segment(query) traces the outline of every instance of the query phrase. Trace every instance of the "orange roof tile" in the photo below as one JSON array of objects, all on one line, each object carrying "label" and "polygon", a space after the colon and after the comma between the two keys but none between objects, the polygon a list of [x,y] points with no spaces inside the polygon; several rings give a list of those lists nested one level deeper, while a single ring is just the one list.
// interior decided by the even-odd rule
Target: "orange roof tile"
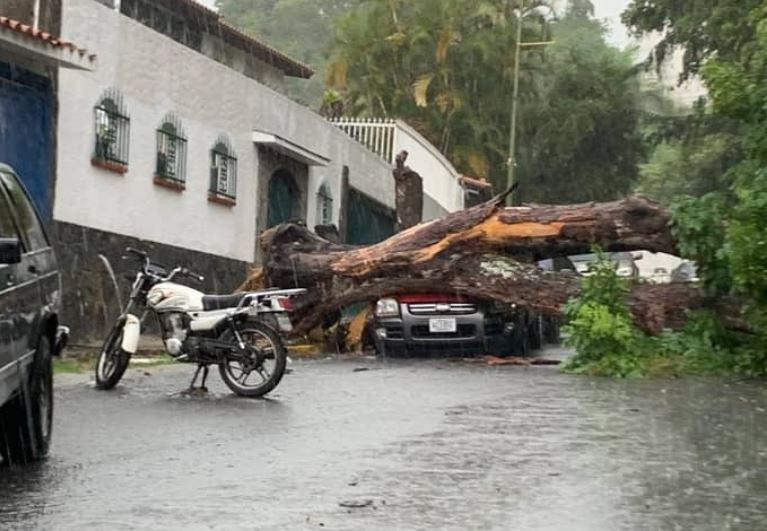
[{"label": "orange roof tile", "polygon": [[96,55],[84,49],[77,46],[71,42],[63,40],[45,31],[39,29],[35,29],[31,26],[17,20],[4,16],[0,16],[0,28],[5,28],[26,36],[27,38],[36,40],[44,43],[53,48],[66,49],[73,53],[77,53],[82,58],[86,58],[91,61],[95,61]]}]

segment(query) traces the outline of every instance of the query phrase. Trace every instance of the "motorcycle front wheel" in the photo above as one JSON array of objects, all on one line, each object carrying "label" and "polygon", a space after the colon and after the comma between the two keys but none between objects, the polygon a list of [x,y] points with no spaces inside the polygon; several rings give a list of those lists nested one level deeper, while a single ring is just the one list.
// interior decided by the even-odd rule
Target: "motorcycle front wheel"
[{"label": "motorcycle front wheel", "polygon": [[131,355],[122,349],[122,343],[124,322],[120,319],[113,327],[106,339],[102,348],[97,362],[95,371],[96,381],[96,387],[101,390],[109,390],[115,387],[119,382],[127,369]]},{"label": "motorcycle front wheel", "polygon": [[[220,363],[219,370],[221,377],[232,392],[240,396],[253,398],[263,396],[272,391],[280,382],[284,374],[287,361],[287,353],[279,334],[270,327],[261,323],[251,321],[238,326],[238,332],[251,351],[250,355],[244,356],[240,354],[228,357]],[[234,334],[229,330],[222,334],[221,340],[236,342]]]}]

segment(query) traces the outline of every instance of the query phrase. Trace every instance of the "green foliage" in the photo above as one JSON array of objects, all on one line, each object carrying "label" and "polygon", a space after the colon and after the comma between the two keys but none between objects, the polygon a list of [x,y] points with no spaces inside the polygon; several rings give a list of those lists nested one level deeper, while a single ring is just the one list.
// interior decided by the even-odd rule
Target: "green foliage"
[{"label": "green foliage", "polygon": [[[334,54],[327,78],[336,89],[345,91],[350,114],[404,117],[452,160],[463,173],[489,177],[499,187],[505,186],[510,132],[511,95],[515,70],[514,57],[517,23],[515,3],[502,0],[467,2],[463,0],[360,0],[338,21]],[[635,182],[643,149],[638,131],[637,86],[631,55],[606,45],[603,26],[591,16],[592,6],[588,0],[571,1],[565,15],[557,19],[548,8],[550,1],[527,1],[523,27],[523,42],[556,41],[546,46],[527,47],[522,51],[520,70],[520,110],[518,124],[518,176],[523,200],[558,202],[613,198],[625,194]]]},{"label": "green foliage", "polygon": [[[676,236],[685,255],[698,261],[709,295],[736,294],[747,303],[745,317],[751,329],[750,335],[732,335],[719,346],[725,351],[729,369],[739,373],[754,375],[767,375],[767,239],[763,233],[767,216],[767,152],[767,107],[767,3],[763,0],[722,0],[715,2],[679,2],[675,0],[635,0],[624,15],[624,20],[638,33],[663,30],[665,37],[654,52],[661,59],[675,45],[685,49],[685,75],[701,74],[711,98],[710,114],[720,125],[727,124],[734,138],[697,136],[698,142],[694,152],[702,157],[691,158],[666,151],[657,152],[655,175],[667,170],[674,180],[677,174],[684,174],[685,186],[674,188],[688,192],[705,191],[704,196],[678,198],[673,212]],[[683,165],[676,173],[673,166],[684,160],[694,163]]]},{"label": "green foliage", "polygon": [[581,12],[572,10],[551,26],[556,42],[540,60],[540,70],[537,74],[540,91],[524,100],[520,117],[519,174],[523,200],[562,203],[592,200],[606,200],[626,195],[638,177],[638,163],[646,154],[640,133],[639,88],[631,53],[606,45],[601,23]]},{"label": "green foliage", "polygon": [[630,377],[643,375],[642,360],[643,362],[642,335],[633,324],[625,300],[628,290],[627,282],[616,275],[614,263],[602,254],[598,252],[598,260],[594,266],[590,276],[584,278],[580,295],[569,302],[565,310],[565,315],[568,323],[564,329],[568,345],[576,348],[576,355],[568,361],[565,370],[569,372],[606,376]]},{"label": "green foliage", "polygon": [[[735,363],[730,350],[726,347],[730,341],[728,333],[721,325],[714,314],[706,312],[700,312],[692,315],[684,329],[678,332],[664,331],[660,336],[647,339],[646,346],[650,351],[655,360],[661,359],[666,361],[666,367],[671,369],[674,376],[684,374],[711,375],[727,374],[733,371]],[[659,368],[657,363],[650,365],[650,370]]]},{"label": "green foliage", "polygon": [[767,308],[767,231],[767,170],[759,169],[753,178],[744,183],[737,188],[738,201],[727,229],[727,242],[724,250],[730,261],[735,288],[740,294],[748,295],[753,303],[760,308]]},{"label": "green foliage", "polygon": [[691,139],[683,138],[664,139],[658,143],[648,161],[640,166],[640,181],[637,189],[641,193],[667,204],[671,204],[680,196],[700,197],[707,194],[728,190],[732,184],[731,167],[742,158],[741,137],[735,133],[723,130]]},{"label": "green foliage", "polygon": [[249,33],[263,39],[294,58],[312,66],[317,74],[310,80],[289,80],[288,87],[290,96],[297,100],[307,103],[316,103],[323,94],[324,74],[329,45],[333,37],[333,20],[351,6],[351,0],[217,0],[216,5],[224,18]]},{"label": "green foliage", "polygon": [[767,374],[767,343],[759,336],[734,334],[723,327],[714,313],[699,312],[692,315],[684,328],[679,331],[666,330],[657,336],[650,336],[634,326],[626,302],[628,287],[625,280],[617,276],[613,263],[601,255],[590,276],[584,279],[580,295],[569,302],[565,311],[567,324],[564,330],[568,345],[575,348],[576,354],[566,363],[565,370],[571,373],[625,378],[636,377],[675,377],[685,375],[713,375],[740,374],[748,376],[763,376]]},{"label": "green foliage", "polygon": [[718,222],[726,216],[728,205],[724,195],[720,193],[711,193],[699,198],[687,196],[677,199],[672,208],[672,232],[678,242],[679,249],[684,257],[695,261],[707,292],[711,295],[720,295],[729,293],[731,285],[731,277],[729,260],[724,250],[726,234],[724,225]]},{"label": "green foliage", "polygon": [[660,64],[679,46],[684,50],[684,78],[697,74],[709,58],[716,55],[726,61],[738,60],[743,52],[747,53],[756,31],[750,19],[754,10],[763,6],[764,0],[699,0],[691,1],[669,0],[633,0],[621,18],[635,36],[659,31],[664,36],[653,52],[655,63]]}]

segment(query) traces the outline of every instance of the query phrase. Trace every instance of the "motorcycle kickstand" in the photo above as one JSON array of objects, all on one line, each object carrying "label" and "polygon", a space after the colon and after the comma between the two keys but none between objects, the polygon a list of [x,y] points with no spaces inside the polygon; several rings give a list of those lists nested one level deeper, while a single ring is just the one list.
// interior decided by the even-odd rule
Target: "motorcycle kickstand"
[{"label": "motorcycle kickstand", "polygon": [[[208,391],[207,387],[205,385],[209,372],[209,367],[203,364],[199,364],[190,383],[189,390],[190,392],[199,391],[204,393]],[[199,388],[195,388],[194,385],[201,371],[203,372],[202,380],[201,384]]]}]

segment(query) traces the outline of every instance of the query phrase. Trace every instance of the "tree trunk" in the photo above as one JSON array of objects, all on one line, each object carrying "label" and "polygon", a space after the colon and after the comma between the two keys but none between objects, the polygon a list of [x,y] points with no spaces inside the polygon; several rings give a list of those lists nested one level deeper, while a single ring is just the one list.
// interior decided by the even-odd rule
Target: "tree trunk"
[{"label": "tree trunk", "polygon": [[396,224],[396,232],[403,231],[421,223],[423,216],[423,181],[420,175],[405,165],[408,155],[407,151],[402,151],[396,157],[396,164],[392,173],[395,182]]},{"label": "tree trunk", "polygon": [[[323,239],[300,226],[282,225],[264,233],[265,267],[255,272],[242,289],[254,289],[265,286],[306,287],[310,292],[296,305],[297,332],[304,332],[322,323],[341,308],[356,303],[373,301],[384,296],[402,293],[436,292],[464,294],[479,299],[502,301],[545,314],[561,314],[565,303],[580,290],[580,278],[574,273],[541,271],[534,262],[549,258],[590,252],[594,244],[606,251],[642,250],[675,253],[675,245],[669,230],[669,216],[661,206],[643,197],[630,197],[621,201],[560,206],[534,205],[503,208],[505,194],[486,203],[411,228],[375,245],[358,247],[335,244]],[[637,323],[648,331],[657,332],[666,326],[682,324],[687,308],[703,305],[702,298],[695,288],[688,286],[638,286],[631,295],[630,305]]]}]

